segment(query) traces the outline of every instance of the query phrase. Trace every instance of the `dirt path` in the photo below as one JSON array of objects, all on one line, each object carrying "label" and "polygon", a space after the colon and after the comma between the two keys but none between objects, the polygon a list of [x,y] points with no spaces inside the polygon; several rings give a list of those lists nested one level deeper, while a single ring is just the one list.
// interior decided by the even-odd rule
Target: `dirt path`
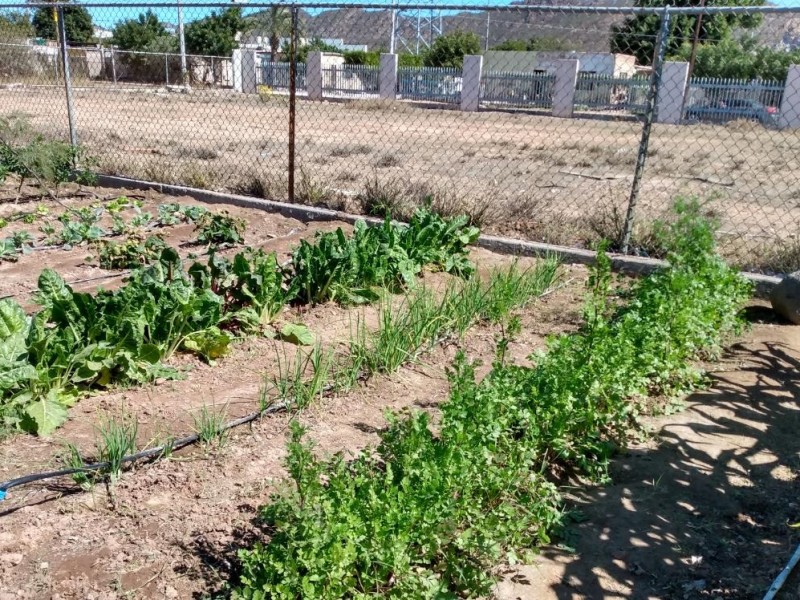
[{"label": "dirt path", "polygon": [[[570,498],[585,520],[569,527],[562,547],[547,547],[535,564],[510,575],[498,588],[500,600],[525,599],[547,600],[644,599],[760,599],[800,542],[800,530],[789,527],[800,520],[800,445],[797,440],[800,426],[800,328],[759,322],[743,341],[736,343],[714,369],[711,389],[692,395],[684,412],[652,421],[659,435],[647,444],[636,445],[613,465],[613,485],[575,492]],[[793,577],[778,596],[784,600],[800,598],[800,577]],[[767,313],[753,310],[755,319]]]}]

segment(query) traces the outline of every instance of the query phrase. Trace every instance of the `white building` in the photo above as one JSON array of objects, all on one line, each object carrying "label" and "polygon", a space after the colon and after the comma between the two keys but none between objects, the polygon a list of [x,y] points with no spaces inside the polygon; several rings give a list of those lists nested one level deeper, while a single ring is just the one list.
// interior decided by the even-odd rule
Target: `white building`
[{"label": "white building", "polygon": [[589,74],[601,75],[617,77],[631,77],[637,73],[636,60],[634,56],[622,54],[565,51],[551,52],[507,51],[489,50],[484,55],[483,69],[487,72],[511,72],[555,74],[558,61],[569,59],[577,59],[579,63],[579,72]]}]

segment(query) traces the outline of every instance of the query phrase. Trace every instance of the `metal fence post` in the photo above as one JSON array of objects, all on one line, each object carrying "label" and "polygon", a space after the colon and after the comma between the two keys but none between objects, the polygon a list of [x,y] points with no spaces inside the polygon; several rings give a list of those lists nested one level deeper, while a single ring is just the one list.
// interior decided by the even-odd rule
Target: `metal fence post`
[{"label": "metal fence post", "polygon": [[57,12],[60,46],[66,98],[70,140],[73,151],[77,149],[78,144],[72,90],[72,86],[69,61],[67,45],[63,6],[58,6]]},{"label": "metal fence post", "polygon": [[113,82],[116,86],[117,82],[117,74],[116,67],[115,52],[115,48],[112,46],[110,51]]},{"label": "metal fence post", "polygon": [[169,55],[165,53],[165,80],[167,87],[169,84]]},{"label": "metal fence post", "polygon": [[289,129],[288,152],[288,201],[293,204],[295,197],[295,135],[296,101],[297,48],[298,28],[298,8],[292,5],[291,12],[290,66],[289,83]]},{"label": "metal fence post", "polygon": [[656,103],[660,83],[662,66],[664,61],[669,37],[670,13],[670,5],[666,5],[662,11],[661,23],[654,60],[650,86],[647,98],[645,116],[632,185],[623,230],[621,252],[626,255],[629,250],[634,222],[636,207],[638,200],[641,186],[641,182],[644,172],[652,126],[657,108]]}]

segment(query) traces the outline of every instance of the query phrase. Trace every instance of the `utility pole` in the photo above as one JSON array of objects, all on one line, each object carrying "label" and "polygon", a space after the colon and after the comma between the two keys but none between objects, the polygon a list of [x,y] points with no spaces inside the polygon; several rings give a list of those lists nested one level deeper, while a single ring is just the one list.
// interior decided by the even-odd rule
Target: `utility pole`
[{"label": "utility pole", "polygon": [[389,54],[394,54],[395,52],[396,29],[397,25],[397,11],[394,7],[395,2],[393,0],[392,3],[393,8],[391,10],[391,33],[389,49]]},{"label": "utility pole", "polygon": [[188,85],[187,65],[184,29],[183,10],[181,0],[178,0],[177,6],[178,14],[178,31],[180,51],[181,69],[181,79],[184,86]]},{"label": "utility pole", "polygon": [[485,46],[484,50],[487,51],[489,50],[490,27],[490,13],[487,9],[486,16],[486,29],[485,42]]}]

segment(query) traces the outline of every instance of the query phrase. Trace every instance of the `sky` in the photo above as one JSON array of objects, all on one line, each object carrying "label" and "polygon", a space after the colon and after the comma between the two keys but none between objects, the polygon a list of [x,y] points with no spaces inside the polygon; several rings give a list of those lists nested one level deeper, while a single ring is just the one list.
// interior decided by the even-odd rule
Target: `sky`
[{"label": "sky", "polygon": [[[111,29],[118,22],[129,19],[135,19],[146,8],[125,6],[133,1],[138,4],[146,4],[141,0],[96,0],[97,3],[120,5],[112,8],[90,8],[94,23],[99,26]],[[437,6],[456,5],[496,6],[501,7],[510,5],[510,0],[436,0]],[[184,20],[187,22],[207,16],[214,9],[206,8],[192,7],[192,0],[184,0]],[[177,9],[163,8],[153,9],[163,22],[173,24],[177,23]],[[800,7],[800,0],[771,0],[772,4],[788,7]],[[22,3],[23,0],[0,0],[0,8]],[[391,2],[387,0],[366,0],[377,3],[385,3],[387,8],[391,6]],[[328,3],[335,4],[335,0],[309,0],[315,3]],[[246,3],[236,4],[243,7],[245,14],[255,11],[252,9],[248,10]],[[425,0],[399,0],[405,1],[425,3]],[[154,0],[154,3],[165,3],[165,0]],[[303,0],[298,0],[299,6]],[[580,4],[579,0],[575,4]],[[87,4],[91,2],[81,2]],[[360,0],[351,0],[357,2]]]}]

